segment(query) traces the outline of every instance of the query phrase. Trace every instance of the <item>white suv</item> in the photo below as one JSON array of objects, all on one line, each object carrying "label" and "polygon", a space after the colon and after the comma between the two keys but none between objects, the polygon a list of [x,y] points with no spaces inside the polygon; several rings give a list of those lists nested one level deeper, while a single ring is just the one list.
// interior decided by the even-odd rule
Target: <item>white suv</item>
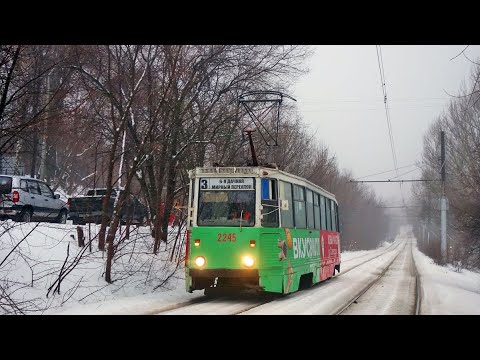
[{"label": "white suv", "polygon": [[40,220],[61,223],[65,225],[68,211],[66,202],[60,199],[60,195],[54,193],[46,183],[42,181],[28,177],[11,175],[0,175],[0,219],[10,218],[16,221],[30,222],[34,218]]}]

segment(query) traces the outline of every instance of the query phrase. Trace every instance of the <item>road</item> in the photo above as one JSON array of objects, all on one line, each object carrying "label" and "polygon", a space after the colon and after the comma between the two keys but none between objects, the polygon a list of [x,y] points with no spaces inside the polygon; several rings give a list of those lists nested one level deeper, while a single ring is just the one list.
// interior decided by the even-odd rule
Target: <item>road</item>
[{"label": "road", "polygon": [[211,299],[206,297],[193,301],[175,309],[158,313],[162,315],[191,315],[195,314],[230,315],[236,314],[247,315],[307,315],[340,314],[344,315],[367,314],[399,315],[418,314],[421,302],[419,296],[421,292],[412,251],[414,244],[413,236],[403,235],[388,247],[343,261],[341,267],[342,271],[331,279],[315,285],[311,288],[290,294],[276,297],[253,296],[222,298]]}]

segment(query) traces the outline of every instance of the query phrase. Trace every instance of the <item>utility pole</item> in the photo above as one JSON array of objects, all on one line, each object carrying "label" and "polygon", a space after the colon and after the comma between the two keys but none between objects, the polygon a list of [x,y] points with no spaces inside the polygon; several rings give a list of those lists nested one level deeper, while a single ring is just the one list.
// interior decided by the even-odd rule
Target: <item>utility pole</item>
[{"label": "utility pole", "polygon": [[445,263],[447,259],[447,254],[446,231],[446,220],[447,204],[447,200],[445,194],[445,132],[441,131],[440,135],[441,145],[441,174],[442,186],[441,209],[441,254],[443,262]]}]

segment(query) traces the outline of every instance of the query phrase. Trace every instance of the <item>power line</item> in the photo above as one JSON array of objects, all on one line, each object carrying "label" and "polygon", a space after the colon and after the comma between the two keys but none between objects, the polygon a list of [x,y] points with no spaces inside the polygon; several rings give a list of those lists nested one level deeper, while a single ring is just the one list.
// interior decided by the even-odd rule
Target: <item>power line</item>
[{"label": "power line", "polygon": [[[369,175],[367,175],[360,177],[356,178],[356,180],[368,177],[382,174],[387,173],[393,171],[397,170],[396,169],[392,169],[392,170],[385,171]],[[397,169],[401,169],[413,166],[417,166],[417,168],[420,166],[416,165],[418,163],[414,163],[406,166],[403,166]],[[418,170],[416,169],[415,169],[411,171]]]},{"label": "power line", "polygon": [[[307,97],[302,99],[302,104],[309,103],[317,103],[321,104],[326,103],[364,103],[369,101],[374,102],[379,102],[384,100],[382,99],[371,98],[367,99],[347,99],[343,100],[336,98],[331,100],[327,100],[323,97]],[[435,100],[439,100],[444,101],[449,100],[449,97],[426,97],[422,98],[418,97],[400,97],[393,99],[389,99],[390,102],[421,102]]]},{"label": "power line", "polygon": [[[357,181],[355,180],[351,180],[348,182],[355,183],[386,183],[391,182],[389,183],[394,183],[399,182],[397,183],[412,182],[422,182],[439,181],[443,181],[440,179],[411,179],[407,180],[361,180]],[[405,203],[404,200],[403,203]]]},{"label": "power line", "polygon": [[408,206],[410,205],[405,206],[401,205],[403,206],[379,206],[376,208],[388,208],[386,209],[400,208],[404,209],[405,208],[409,208],[420,207],[422,206],[414,206],[412,205]]},{"label": "power line", "polygon": [[393,162],[396,170],[398,168],[397,163],[397,157],[395,153],[395,148],[393,139],[392,128],[390,120],[390,115],[388,110],[387,93],[387,88],[385,75],[385,71],[383,65],[382,48],[377,44],[377,51],[378,67],[380,71],[380,80],[382,85],[383,97],[383,102],[385,106],[385,114],[387,118],[388,131],[388,135],[390,140],[390,146],[392,150]]},{"label": "power line", "polygon": [[[386,85],[386,81],[383,62],[383,58],[381,49],[380,45],[376,45],[377,54],[377,58],[379,67],[382,89],[384,97],[384,101],[386,117],[387,122],[389,139],[391,148],[394,165],[397,177],[398,177],[398,167],[396,154],[395,149],[393,134],[389,111],[387,97]],[[400,186],[400,192],[402,199],[403,204],[405,204],[404,196],[401,184],[403,181],[399,184]]]},{"label": "power line", "polygon": [[453,60],[465,52],[465,50],[471,45],[467,45],[459,54],[454,57],[450,59],[450,61]]},{"label": "power line", "polygon": [[418,170],[421,170],[421,168],[417,166],[417,168],[403,173],[392,178],[390,179],[394,179],[407,174]]},{"label": "power line", "polygon": [[383,60],[381,51],[381,47],[377,45],[377,58],[379,67],[380,75],[382,90],[384,97],[384,103],[387,122],[388,129],[388,133],[393,160],[394,162],[394,166],[397,172],[398,165],[397,167],[397,161],[395,151],[393,138],[390,119],[388,109],[387,95],[386,86],[386,81],[384,71]]}]

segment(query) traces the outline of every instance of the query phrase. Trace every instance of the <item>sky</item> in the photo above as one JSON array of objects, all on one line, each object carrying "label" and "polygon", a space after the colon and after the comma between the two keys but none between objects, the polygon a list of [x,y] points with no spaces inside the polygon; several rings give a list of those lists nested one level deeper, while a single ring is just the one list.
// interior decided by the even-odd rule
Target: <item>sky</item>
[{"label": "sky", "polygon": [[[363,314],[383,314],[404,311],[405,304],[397,304],[391,295],[412,292],[414,285],[409,271],[399,271],[409,265],[409,249],[413,244],[413,255],[422,283],[421,314],[480,314],[480,273],[435,265],[433,260],[416,250],[416,241],[408,230],[401,230],[393,242],[387,242],[375,250],[342,252],[341,275],[311,288],[260,306],[257,299],[237,299],[217,300],[212,303],[205,302],[203,291],[185,292],[184,269],[180,266],[164,287],[155,290],[161,273],[175,266],[167,261],[169,250],[162,247],[156,262],[151,262],[153,258],[145,244],[151,243],[151,238],[145,235],[147,228],[138,228],[132,235],[137,234],[135,246],[131,242],[121,249],[122,254],[133,254],[135,266],[129,265],[127,256],[120,256],[115,264],[117,282],[107,286],[102,275],[105,262],[101,252],[97,251],[94,245],[92,254],[87,251],[77,267],[63,279],[59,294],[46,296],[50,286],[58,277],[59,271],[67,258],[65,267],[69,266],[81,250],[74,239],[76,226],[70,224],[20,223],[5,221],[0,224],[10,231],[0,231],[0,260],[27,234],[26,240],[22,242],[13,256],[0,266],[0,282],[7,278],[11,281],[14,299],[40,307],[48,306],[47,311],[31,312],[37,314],[79,315],[84,314],[171,314],[230,314],[247,310],[248,315],[283,314],[328,314],[338,309],[342,299],[349,297],[378,275],[387,264],[395,259],[392,269],[377,286],[385,295],[357,302]],[[197,301],[195,306],[187,308],[182,307],[190,301]],[[98,231],[98,226],[92,225],[92,235]]]},{"label": "sky", "polygon": [[[409,173],[394,179],[396,175],[391,147],[376,45],[321,45],[313,46],[314,54],[307,62],[310,72],[298,79],[290,95],[297,100],[297,105],[304,120],[316,133],[319,140],[328,146],[329,150],[336,155],[340,168],[351,170],[356,180],[420,179],[420,170],[413,165],[421,161],[424,135],[433,122],[445,109],[453,95],[458,92],[462,84],[469,81],[473,65],[463,54],[451,60],[465,49],[466,45],[380,45],[383,62],[383,69],[394,148],[397,160],[398,174]],[[402,205],[402,192],[407,204],[410,191],[410,183],[396,184],[369,183],[372,189],[390,205]],[[471,45],[465,51],[465,55],[474,61],[480,57],[480,45]],[[380,175],[364,177],[386,171],[391,171]]]}]

